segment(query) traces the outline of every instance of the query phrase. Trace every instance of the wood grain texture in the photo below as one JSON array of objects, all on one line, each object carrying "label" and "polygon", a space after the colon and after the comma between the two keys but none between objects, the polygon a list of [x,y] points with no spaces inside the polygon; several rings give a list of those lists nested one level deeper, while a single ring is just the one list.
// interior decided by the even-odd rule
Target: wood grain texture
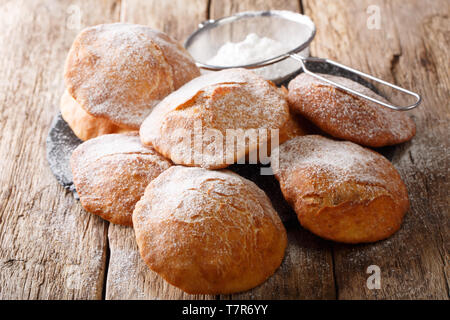
[{"label": "wood grain texture", "polygon": [[121,21],[140,24],[148,25],[153,28],[163,31],[179,41],[183,42],[189,34],[196,30],[199,23],[207,19],[208,11],[208,0],[178,0],[164,1],[152,0],[148,1],[136,0],[122,0],[121,11]]},{"label": "wood grain texture", "polygon": [[[71,43],[81,27],[115,19],[119,12],[114,8],[115,1],[104,1],[100,3],[93,1],[2,1],[0,5],[0,79],[0,184],[0,299],[101,299],[103,285],[107,224],[102,220],[83,211],[70,195],[57,183],[49,170],[45,156],[45,140],[52,119],[58,109],[58,102],[63,90],[62,72],[64,60]],[[72,15],[80,13],[80,20]]]},{"label": "wood grain texture", "polygon": [[299,299],[309,300],[316,299],[335,299],[335,292],[333,272],[333,264],[330,243],[317,237],[306,230],[301,228],[298,222],[294,221],[287,224],[286,229],[288,236],[288,246],[286,250],[286,254],[280,267],[268,280],[259,286],[251,290],[245,292],[228,295],[222,295],[218,297],[221,299],[231,299],[235,300],[244,299],[292,300]]},{"label": "wood grain texture", "polygon": [[[148,269],[140,257],[136,243],[133,229],[110,224],[108,236],[110,253],[105,299],[215,299],[214,295],[189,295],[164,281],[160,276]],[[124,0],[121,7],[121,21],[149,25],[160,30],[164,30],[167,34],[178,39],[182,39],[195,30],[197,23],[207,19],[206,11],[207,1],[188,2],[184,1],[146,1]],[[180,23],[180,15],[188,23]]]},{"label": "wood grain texture", "polygon": [[296,0],[230,0],[211,0],[210,9],[210,19],[216,19],[231,15],[238,12],[247,11],[277,10],[288,10],[296,12],[300,12],[300,1]]},{"label": "wood grain texture", "polygon": [[[449,95],[449,79],[448,45],[450,36],[449,29],[449,16],[442,13],[449,12],[449,3],[444,1],[425,2],[421,1],[331,1],[305,0],[303,4],[306,14],[311,16],[317,27],[317,36],[312,45],[312,55],[331,58],[423,94],[423,103],[419,108],[409,112],[417,124],[417,136],[410,142],[392,148],[394,163],[407,185],[412,206],[406,216],[402,229],[388,240],[373,244],[356,246],[334,245],[334,259],[338,299],[448,299],[449,269],[449,251],[448,172],[442,169],[448,167],[448,151]],[[381,290],[367,290],[366,280],[369,275],[365,273],[368,266],[374,264],[381,268]],[[370,6],[377,6],[381,18],[380,29],[369,29],[366,24],[371,12],[366,10]],[[399,101],[399,96],[385,90],[387,96]]]},{"label": "wood grain texture", "polygon": [[214,296],[200,295],[193,295],[187,294],[163,280],[160,276],[150,270],[141,259],[136,242],[133,228],[110,224],[108,236],[109,240],[110,255],[105,298],[114,300],[127,299],[214,299]]}]

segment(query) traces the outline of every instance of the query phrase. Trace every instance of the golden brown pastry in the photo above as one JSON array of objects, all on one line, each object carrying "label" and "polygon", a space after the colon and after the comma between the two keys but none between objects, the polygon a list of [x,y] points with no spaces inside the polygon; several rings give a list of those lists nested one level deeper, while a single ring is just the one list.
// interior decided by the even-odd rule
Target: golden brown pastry
[{"label": "golden brown pastry", "polygon": [[224,294],[247,290],[260,284],[273,274],[282,261],[287,243],[286,231],[266,194],[252,182],[230,171],[214,171],[193,167],[173,166],[150,183],[141,199],[136,205],[133,215],[133,223],[141,256],[148,266],[170,283],[189,293],[196,294]]},{"label": "golden brown pastry", "polygon": [[267,145],[267,149],[262,149],[255,150],[256,156],[252,154],[247,155],[245,159],[246,163],[254,164],[255,157],[259,163],[268,164],[270,163],[270,158],[271,150],[277,147],[283,143],[297,136],[302,136],[308,134],[309,130],[305,119],[304,119],[299,115],[290,113],[288,120],[279,130],[278,144],[276,144],[276,140],[268,140]]},{"label": "golden brown pastry", "polygon": [[[392,110],[362,98],[353,95],[304,73],[302,73],[289,83],[289,92],[288,99],[291,110],[300,114],[312,122],[325,132],[337,138],[352,141],[366,146],[377,147],[396,144],[410,140],[415,134],[415,125],[413,121],[406,113]],[[329,75],[322,75],[326,78],[342,84],[355,90],[382,101],[386,100],[360,84],[346,78]]]},{"label": "golden brown pastry", "polygon": [[306,122],[300,115],[291,113],[288,120],[282,128],[280,129],[279,134],[279,143],[281,144],[297,136],[302,136],[308,134],[308,130]]},{"label": "golden brown pastry", "polygon": [[134,129],[117,126],[110,121],[104,118],[95,117],[86,112],[66,90],[61,99],[60,109],[62,117],[68,124],[76,136],[80,139],[84,141],[94,138],[101,135],[115,133],[122,133],[132,131],[137,131]]},{"label": "golden brown pastry", "polygon": [[350,142],[336,141],[316,135],[309,135],[292,139],[272,151],[272,166],[276,177],[279,181],[282,192],[284,196],[294,209],[302,226],[319,236],[331,240],[348,243],[372,242],[387,238],[400,228],[403,217],[409,206],[409,201],[406,188],[398,172],[390,162],[378,153]]},{"label": "golden brown pastry", "polygon": [[[158,104],[142,125],[140,131],[141,141],[146,145],[152,145],[158,152],[171,159],[174,163],[191,166],[199,166],[211,169],[223,168],[256,149],[270,138],[271,129],[279,129],[287,122],[289,115],[288,105],[282,92],[270,82],[265,80],[251,71],[243,69],[229,69],[204,75],[193,80],[171,94]],[[226,141],[240,141],[244,136],[251,137],[242,143],[233,144]]]},{"label": "golden brown pastry", "polygon": [[166,96],[188,81],[200,74],[193,60],[186,50],[166,35],[146,26],[122,23],[114,23],[95,26],[83,30],[74,41],[67,58],[65,68],[65,81],[68,92],[87,112],[93,116],[107,119],[117,126],[138,129],[142,122],[156,104]]},{"label": "golden brown pastry", "polygon": [[[307,121],[303,117],[296,113],[290,112],[288,120],[279,131],[279,144],[281,144],[288,140],[289,140],[297,136],[302,136],[308,134],[309,130]],[[285,86],[280,86],[280,91],[287,100],[289,92]]]},{"label": "golden brown pastry", "polygon": [[74,183],[82,205],[87,211],[95,214],[115,224],[132,225],[132,214],[135,204],[139,200],[148,184],[162,172],[170,167],[171,163],[152,148],[142,146],[136,132],[122,134],[114,134],[104,135],[90,140],[83,143],[74,150],[71,159],[71,165]]}]

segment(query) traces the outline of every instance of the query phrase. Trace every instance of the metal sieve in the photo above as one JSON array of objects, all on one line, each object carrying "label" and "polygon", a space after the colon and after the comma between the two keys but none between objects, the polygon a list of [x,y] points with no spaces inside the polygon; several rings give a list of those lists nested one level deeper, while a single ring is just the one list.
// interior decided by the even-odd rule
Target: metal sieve
[{"label": "metal sieve", "polygon": [[[252,11],[239,13],[231,16],[215,20],[208,20],[199,24],[199,28],[188,37],[184,45],[196,61],[197,66],[202,69],[215,71],[232,68],[244,68],[253,69],[266,67],[290,58],[300,62],[300,68],[306,73],[343,90],[391,109],[405,111],[417,107],[421,101],[421,95],[408,90],[326,58],[309,57],[305,52],[308,48],[316,33],[316,27],[310,18],[304,15],[288,11],[270,10],[272,11]],[[250,33],[255,33],[262,37],[267,37],[290,46],[287,52],[274,57],[244,65],[226,66],[211,65],[207,63],[217,52],[222,45],[228,42],[240,42]],[[381,101],[326,78],[308,69],[306,65],[307,62],[315,63],[320,62],[340,68],[364,78],[372,80],[411,96],[415,97],[415,103],[405,106],[400,106]]]}]

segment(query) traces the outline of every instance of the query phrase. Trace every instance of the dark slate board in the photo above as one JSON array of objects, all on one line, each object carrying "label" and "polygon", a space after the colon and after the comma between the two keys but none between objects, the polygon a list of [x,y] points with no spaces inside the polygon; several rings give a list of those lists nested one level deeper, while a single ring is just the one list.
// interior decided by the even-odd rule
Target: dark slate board
[{"label": "dark slate board", "polygon": [[[62,118],[59,112],[53,120],[47,139],[47,157],[50,168],[58,182],[65,188],[73,192],[76,198],[78,198],[73,182],[70,166],[70,157],[72,152],[82,141],[76,137],[69,126]],[[263,175],[260,174],[260,169],[262,165],[236,164],[227,168],[233,171],[257,184],[260,188],[264,190],[271,200],[274,207],[280,215],[284,223],[288,221],[295,217],[295,214],[283,198],[278,182],[273,176]],[[308,69],[315,72],[332,74],[346,77],[358,82],[378,93],[378,90],[372,85],[360,77],[338,68],[321,63],[312,63],[307,65]],[[396,147],[385,147],[383,148],[377,148],[376,151],[382,154],[391,161]],[[285,87],[298,73],[284,82]]]},{"label": "dark slate board", "polygon": [[46,141],[46,152],[47,158],[50,168],[56,179],[63,187],[77,194],[73,183],[72,173],[70,167],[70,158],[73,151],[82,141],[77,137],[75,135],[67,123],[65,122],[60,113],[58,113],[53,120]]}]

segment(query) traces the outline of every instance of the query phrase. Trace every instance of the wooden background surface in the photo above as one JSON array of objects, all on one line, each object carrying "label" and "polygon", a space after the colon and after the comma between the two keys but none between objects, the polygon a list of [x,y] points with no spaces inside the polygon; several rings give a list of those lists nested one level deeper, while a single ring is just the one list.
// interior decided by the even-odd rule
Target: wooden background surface
[{"label": "wooden background surface", "polygon": [[[416,299],[449,299],[449,215],[448,176],[449,80],[450,9],[448,0],[421,1],[346,0],[342,1],[306,0],[300,1],[278,0],[263,1],[179,0],[174,1],[146,0],[49,0],[0,1],[0,299],[233,299],[250,298],[273,299]],[[410,142],[393,149],[393,161],[408,186],[412,208],[407,214],[402,229],[388,240],[373,244],[352,246],[323,241],[301,228],[294,218],[287,226],[290,241],[285,259],[280,269],[265,283],[251,291],[229,296],[191,296],[169,285],[145,267],[137,252],[132,229],[113,225],[83,211],[79,203],[55,181],[48,167],[45,156],[45,141],[50,123],[58,108],[58,102],[64,88],[62,76],[64,59],[76,34],[84,27],[101,23],[124,21],[151,25],[182,41],[203,20],[222,17],[242,10],[286,9],[310,15],[317,27],[317,35],[311,47],[312,55],[331,58],[421,93],[424,99],[422,106],[410,113],[417,123],[417,136]],[[366,268],[373,264],[381,267],[381,290],[368,290]],[[378,6],[381,20],[380,29],[367,28],[368,8],[371,4]]]}]

